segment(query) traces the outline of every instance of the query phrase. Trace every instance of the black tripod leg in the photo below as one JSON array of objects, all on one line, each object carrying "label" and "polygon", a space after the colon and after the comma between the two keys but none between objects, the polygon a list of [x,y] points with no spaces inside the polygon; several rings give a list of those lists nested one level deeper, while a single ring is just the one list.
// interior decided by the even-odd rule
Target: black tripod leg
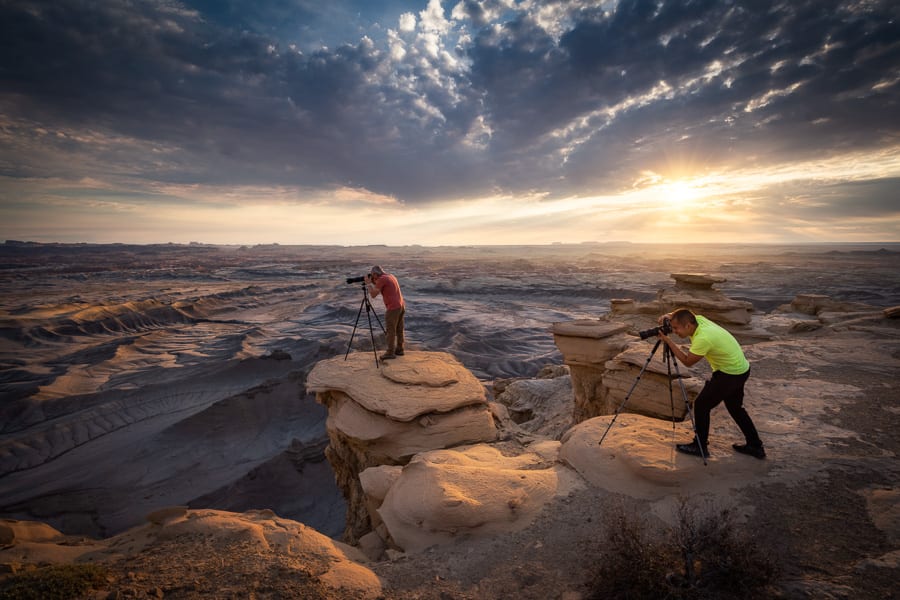
[{"label": "black tripod leg", "polygon": [[674,406],[674,399],[672,379],[672,368],[671,364],[675,359],[668,345],[665,345],[664,350],[664,360],[667,367],[668,385],[670,400],[670,404],[672,419],[673,435],[676,429]]},{"label": "black tripod leg", "polygon": [[701,456],[704,466],[708,466],[706,452],[698,437],[694,415],[689,401],[688,400],[687,393],[683,382],[681,376],[677,361],[675,363],[675,368],[679,383],[683,399],[685,403],[686,411],[689,415],[695,440],[700,450]]},{"label": "black tripod leg", "polygon": [[650,363],[653,357],[660,345],[662,340],[658,340],[646,360],[635,380],[620,405],[615,412],[613,418],[608,425],[603,435],[597,445],[601,445],[617,418],[620,412],[626,405],[630,397]]},{"label": "black tripod leg", "polygon": [[[374,336],[374,333],[372,325],[371,314],[374,310],[368,300],[368,297],[365,297],[366,305],[366,311],[368,322],[371,340],[373,348],[373,353],[375,360],[376,368],[379,363],[377,352],[377,348]],[[375,315],[376,319],[378,319],[377,312]]]},{"label": "black tripod leg", "polygon": [[364,296],[361,302],[351,336],[348,345],[345,355],[345,360],[347,360],[358,325],[359,321],[363,308],[363,307],[367,305],[367,298]]}]

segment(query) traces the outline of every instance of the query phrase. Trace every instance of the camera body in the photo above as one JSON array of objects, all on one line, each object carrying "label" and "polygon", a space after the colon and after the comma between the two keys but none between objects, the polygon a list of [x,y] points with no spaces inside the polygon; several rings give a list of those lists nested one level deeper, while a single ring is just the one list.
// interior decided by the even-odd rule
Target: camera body
[{"label": "camera body", "polygon": [[641,340],[656,336],[661,333],[668,335],[672,332],[671,321],[667,316],[663,321],[662,325],[646,330],[637,332]]},{"label": "camera body", "polygon": [[349,277],[346,279],[346,283],[349,284],[357,283],[361,283],[366,281],[368,276],[360,276],[358,277]]}]

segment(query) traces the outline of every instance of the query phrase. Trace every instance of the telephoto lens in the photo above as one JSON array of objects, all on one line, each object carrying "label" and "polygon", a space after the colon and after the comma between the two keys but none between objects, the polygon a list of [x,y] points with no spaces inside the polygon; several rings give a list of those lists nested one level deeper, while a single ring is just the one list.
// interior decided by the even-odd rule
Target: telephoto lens
[{"label": "telephoto lens", "polygon": [[362,276],[358,277],[349,277],[346,279],[346,283],[349,284],[357,283],[365,281],[365,276]]},{"label": "telephoto lens", "polygon": [[647,339],[647,338],[655,336],[663,329],[659,326],[650,329],[637,332],[641,340]]}]

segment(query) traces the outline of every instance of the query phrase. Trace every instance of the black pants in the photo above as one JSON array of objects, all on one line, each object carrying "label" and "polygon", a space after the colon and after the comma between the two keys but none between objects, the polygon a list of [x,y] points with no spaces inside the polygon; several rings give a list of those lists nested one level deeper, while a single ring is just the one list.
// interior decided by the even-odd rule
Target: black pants
[{"label": "black pants", "polygon": [[757,431],[749,415],[743,407],[744,387],[750,373],[749,369],[745,373],[738,375],[731,375],[718,371],[714,371],[710,380],[708,380],[694,402],[694,414],[698,440],[703,447],[707,446],[710,423],[710,411],[724,401],[727,410],[746,438],[746,443],[753,446],[763,445]]}]

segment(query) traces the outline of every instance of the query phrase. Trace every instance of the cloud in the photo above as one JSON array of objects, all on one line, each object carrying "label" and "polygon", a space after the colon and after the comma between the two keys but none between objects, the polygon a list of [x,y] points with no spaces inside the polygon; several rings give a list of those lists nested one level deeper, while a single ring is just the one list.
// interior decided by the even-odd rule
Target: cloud
[{"label": "cloud", "polygon": [[[751,2],[623,0],[619,2],[481,0],[369,3],[286,0],[194,2],[108,0],[100,3],[60,0],[51,3],[23,0],[0,5],[0,136],[0,174],[10,178],[90,178],[124,186],[194,185],[339,190],[353,189],[416,206],[454,198],[542,194],[551,199],[628,190],[649,170],[666,176],[749,167],[758,168],[897,146],[897,106],[900,89],[900,23],[892,1],[762,0]],[[847,184],[823,210],[852,210],[844,192],[865,195],[859,210],[892,215],[886,203],[896,179]]]}]

